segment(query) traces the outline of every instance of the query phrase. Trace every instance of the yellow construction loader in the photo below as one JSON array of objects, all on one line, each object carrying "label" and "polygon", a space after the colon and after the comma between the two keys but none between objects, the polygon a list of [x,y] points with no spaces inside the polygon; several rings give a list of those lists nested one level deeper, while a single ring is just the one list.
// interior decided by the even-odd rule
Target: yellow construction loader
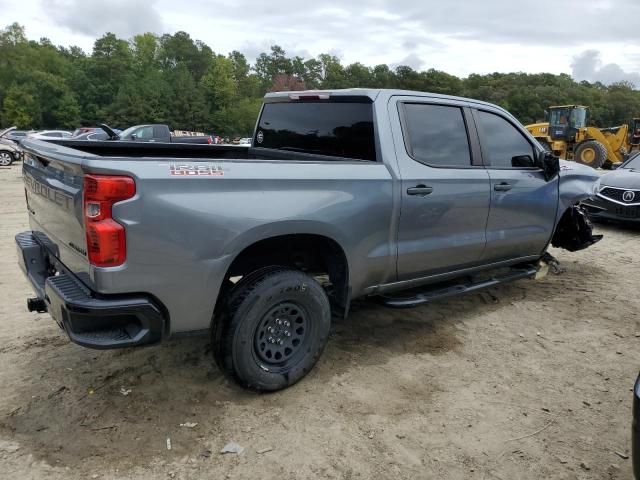
[{"label": "yellow construction loader", "polygon": [[547,149],[563,159],[572,160],[596,168],[618,163],[624,161],[632,150],[640,150],[640,118],[633,118],[630,134],[628,125],[600,129],[595,127],[587,126],[589,114],[589,107],[577,105],[549,106],[548,113],[548,122],[526,125],[527,130]]}]

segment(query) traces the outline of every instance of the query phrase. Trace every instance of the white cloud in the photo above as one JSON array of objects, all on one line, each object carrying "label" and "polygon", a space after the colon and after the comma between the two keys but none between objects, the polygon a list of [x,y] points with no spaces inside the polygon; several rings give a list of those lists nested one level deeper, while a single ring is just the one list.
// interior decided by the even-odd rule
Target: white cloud
[{"label": "white cloud", "polygon": [[110,0],[106,2],[95,2],[83,0],[47,0],[42,3],[42,8],[49,12],[54,22],[73,33],[94,37],[100,37],[106,32],[110,32],[122,37],[128,38],[136,34],[147,32],[160,32],[165,28],[157,8],[157,0]]},{"label": "white cloud", "polygon": [[601,53],[597,50],[587,50],[574,57],[572,65],[572,76],[578,80],[586,80],[592,82],[598,81],[606,85],[618,82],[625,81],[631,83],[640,88],[640,73],[632,72],[627,72],[619,65],[615,63],[603,64],[601,60]]},{"label": "white cloud", "polygon": [[[172,33],[182,30],[205,42],[216,52],[245,51],[250,60],[273,44],[279,44],[291,55],[315,56],[320,53],[337,52],[344,63],[360,62],[367,65],[408,63],[414,67],[439,69],[461,76],[471,73],[508,72],[512,71],[570,73],[577,52],[594,49],[600,52],[601,63],[586,71],[586,78],[604,78],[608,81],[628,80],[638,73],[638,62],[633,61],[640,53],[640,29],[623,27],[617,18],[624,11],[624,18],[640,18],[640,3],[636,0],[563,0],[539,0],[535,3],[494,0],[475,2],[464,0],[365,0],[357,3],[333,0],[307,4],[291,0],[274,0],[267,2],[236,0],[113,0],[108,2],[83,0],[0,0],[5,24],[16,21],[26,26],[29,38],[49,37],[55,44],[78,45],[90,52],[96,38],[109,30],[125,38],[139,32]],[[588,64],[578,63],[575,75],[584,76]]]}]

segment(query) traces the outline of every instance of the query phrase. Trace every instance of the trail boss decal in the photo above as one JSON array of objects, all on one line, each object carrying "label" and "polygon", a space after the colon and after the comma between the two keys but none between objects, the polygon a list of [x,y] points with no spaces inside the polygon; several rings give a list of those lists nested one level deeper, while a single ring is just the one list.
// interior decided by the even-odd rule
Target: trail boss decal
[{"label": "trail boss decal", "polygon": [[178,164],[173,163],[169,164],[170,176],[186,176],[193,177],[212,176],[217,177],[224,176],[224,172],[222,166],[213,164]]}]

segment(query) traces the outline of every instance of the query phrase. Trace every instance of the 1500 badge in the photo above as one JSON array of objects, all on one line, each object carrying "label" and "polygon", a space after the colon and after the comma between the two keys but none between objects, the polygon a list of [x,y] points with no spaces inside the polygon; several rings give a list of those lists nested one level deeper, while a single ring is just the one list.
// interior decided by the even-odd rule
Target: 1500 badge
[{"label": "1500 badge", "polygon": [[169,167],[171,176],[188,176],[192,177],[209,176],[223,176],[224,172],[222,166],[213,164],[179,164],[171,163]]}]

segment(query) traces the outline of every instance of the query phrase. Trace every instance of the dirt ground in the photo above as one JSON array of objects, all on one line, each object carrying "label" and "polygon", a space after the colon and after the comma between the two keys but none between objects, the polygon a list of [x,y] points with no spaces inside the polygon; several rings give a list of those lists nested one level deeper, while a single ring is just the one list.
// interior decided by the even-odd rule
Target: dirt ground
[{"label": "dirt ground", "polygon": [[[593,248],[575,254],[554,250],[567,272],[538,281],[527,280],[410,310],[391,310],[369,302],[357,304],[349,320],[334,324],[327,349],[309,377],[286,391],[265,395],[250,394],[227,382],[212,362],[207,338],[178,339],[158,347],[104,352],[88,350],[70,343],[48,316],[27,313],[24,300],[33,293],[17,265],[13,236],[28,227],[19,164],[0,172],[0,477],[16,479],[134,478],[221,479],[393,478],[398,479],[631,479],[630,434],[632,387],[640,366],[640,301],[639,296],[640,230],[608,226],[596,227],[606,238]],[[245,448],[241,455],[218,453],[231,440]]]}]

